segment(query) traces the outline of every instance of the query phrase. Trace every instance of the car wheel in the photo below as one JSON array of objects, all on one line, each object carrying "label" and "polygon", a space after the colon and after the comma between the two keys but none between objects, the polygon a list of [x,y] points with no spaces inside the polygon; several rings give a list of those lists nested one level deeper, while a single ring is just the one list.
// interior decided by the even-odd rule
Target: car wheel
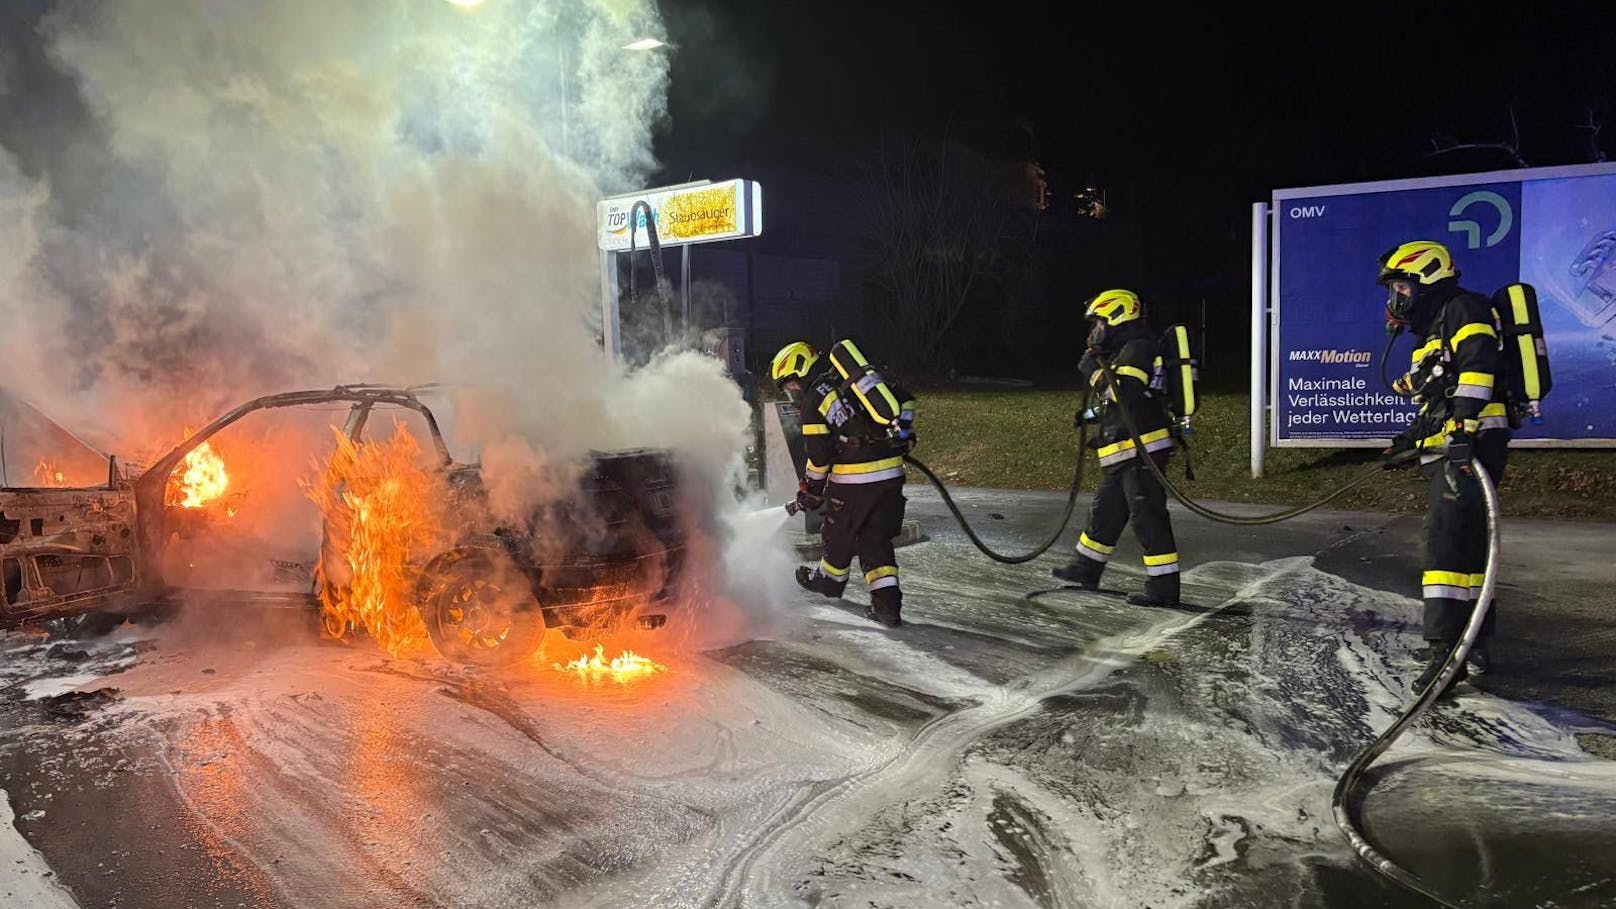
[{"label": "car wheel", "polygon": [[457,551],[438,560],[430,571],[428,593],[420,606],[427,631],[442,656],[455,661],[490,666],[512,665],[530,657],[538,646],[544,630],[543,616],[526,577],[503,552],[479,549]]}]

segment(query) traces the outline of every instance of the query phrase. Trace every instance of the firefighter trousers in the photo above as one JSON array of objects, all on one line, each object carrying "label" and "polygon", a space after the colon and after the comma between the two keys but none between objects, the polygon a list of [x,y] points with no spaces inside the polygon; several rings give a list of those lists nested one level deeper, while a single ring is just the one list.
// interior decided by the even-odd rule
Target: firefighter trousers
[{"label": "firefighter trousers", "polygon": [[893,541],[901,533],[906,504],[903,477],[863,484],[838,484],[833,477],[826,489],[826,503],[822,528],[823,558],[817,570],[835,582],[845,585],[854,555],[858,557],[873,603],[889,604],[894,607],[901,603],[901,591]]},{"label": "firefighter trousers", "polygon": [[[1487,559],[1488,540],[1485,497],[1477,477],[1454,470],[1444,458],[1420,467],[1428,482],[1428,509],[1425,521],[1425,545],[1422,580],[1424,609],[1423,634],[1426,641],[1450,644],[1461,637],[1482,587]],[[1472,445],[1474,454],[1496,484],[1502,482],[1506,467],[1510,432],[1494,428],[1477,434]],[[1485,640],[1494,632],[1496,603],[1484,620],[1478,640]]]},{"label": "firefighter trousers", "polygon": [[[1178,603],[1180,590],[1178,553],[1167,507],[1166,491],[1158,479],[1137,456],[1105,469],[1093,499],[1089,521],[1077,544],[1077,567],[1088,579],[1097,584],[1125,527],[1130,523],[1142,549],[1146,574],[1145,595],[1155,601]],[[1146,453],[1165,472],[1170,450]]]}]

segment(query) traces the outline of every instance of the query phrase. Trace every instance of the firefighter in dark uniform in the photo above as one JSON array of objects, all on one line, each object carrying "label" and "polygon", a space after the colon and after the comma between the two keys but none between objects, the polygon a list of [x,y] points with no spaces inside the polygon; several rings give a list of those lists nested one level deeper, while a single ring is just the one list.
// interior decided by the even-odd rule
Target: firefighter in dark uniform
[{"label": "firefighter in dark uniform", "polygon": [[[800,566],[795,578],[805,589],[837,599],[843,592],[856,554],[871,596],[866,616],[886,627],[899,627],[902,598],[893,540],[900,534],[905,510],[903,455],[914,446],[914,400],[907,392],[872,369],[851,341],[841,341],[824,359],[805,341],[786,345],[773,359],[770,372],[775,383],[799,405],[807,461],[796,504],[810,511],[824,505],[823,558],[817,566]],[[862,370],[845,362],[850,358],[864,365]]]},{"label": "firefighter in dark uniform", "polygon": [[[1088,527],[1080,536],[1072,563],[1052,570],[1055,577],[1085,589],[1095,590],[1125,526],[1131,521],[1142,550],[1146,579],[1143,592],[1129,595],[1127,601],[1135,605],[1172,606],[1180,602],[1179,557],[1167,508],[1165,488],[1140,459],[1147,456],[1164,470],[1174,447],[1171,419],[1164,402],[1151,388],[1162,353],[1158,340],[1145,321],[1142,301],[1131,291],[1118,289],[1102,292],[1088,303],[1084,317],[1093,321],[1087,352],[1079,367],[1100,403],[1077,417],[1079,422],[1097,422],[1099,427],[1094,444],[1103,475],[1093,499]],[[1139,452],[1124,421],[1123,408],[1140,436],[1145,451]],[[1101,356],[1109,363],[1114,388],[1099,365]]]},{"label": "firefighter in dark uniform", "polygon": [[[1500,371],[1502,360],[1493,310],[1487,298],[1459,286],[1457,269],[1446,247],[1431,241],[1415,241],[1396,246],[1381,258],[1378,282],[1387,289],[1387,319],[1393,326],[1410,328],[1416,344],[1410,370],[1394,382],[1394,390],[1421,405],[1414,420],[1383,454],[1388,470],[1413,464],[1410,450],[1420,450],[1419,466],[1429,485],[1423,576],[1423,632],[1428,645],[1426,667],[1414,685],[1420,693],[1434,680],[1453,645],[1461,637],[1483,583],[1488,544],[1485,498],[1470,462],[1474,456],[1497,484],[1504,475],[1511,432]],[[1470,657],[1478,671],[1485,671],[1495,611],[1489,611]],[[1467,677],[1467,668],[1461,665],[1454,682]]]}]

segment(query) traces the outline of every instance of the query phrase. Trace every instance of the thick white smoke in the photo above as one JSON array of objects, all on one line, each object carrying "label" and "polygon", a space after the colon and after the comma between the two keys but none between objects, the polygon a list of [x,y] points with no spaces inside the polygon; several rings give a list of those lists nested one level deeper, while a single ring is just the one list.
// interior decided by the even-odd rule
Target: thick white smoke
[{"label": "thick white smoke", "polygon": [[[743,450],[749,411],[717,362],[688,353],[664,355],[631,374],[605,358],[599,344],[595,200],[646,183],[654,167],[651,135],[665,115],[667,53],[624,50],[634,38],[666,36],[653,0],[491,0],[469,7],[438,0],[142,0],[63,0],[11,37],[27,53],[0,61],[0,96],[21,83],[2,74],[19,66],[47,67],[68,89],[49,115],[0,124],[0,383],[71,425],[99,429],[96,441],[125,454],[151,454],[230,406],[261,394],[355,382],[451,384],[456,455],[488,454],[488,486],[507,513],[547,494],[588,449],[673,446],[710,491],[727,489]],[[0,111],[29,107],[19,95]]]},{"label": "thick white smoke", "polygon": [[45,58],[72,80],[85,115],[53,137],[31,137],[31,162],[0,154],[0,302],[8,386],[79,425],[104,427],[118,443],[138,445],[256,394],[355,381],[464,383],[460,441],[477,447],[515,432],[562,461],[590,449],[677,441],[730,466],[746,414],[732,389],[707,361],[670,359],[629,377],[603,359],[597,338],[598,262],[594,247],[594,201],[602,194],[642,185],[652,169],[651,135],[665,111],[667,56],[623,49],[634,38],[664,34],[649,0],[490,0],[470,8],[438,0],[385,0],[335,4],[321,0],[156,0],[60,4],[37,23]]}]

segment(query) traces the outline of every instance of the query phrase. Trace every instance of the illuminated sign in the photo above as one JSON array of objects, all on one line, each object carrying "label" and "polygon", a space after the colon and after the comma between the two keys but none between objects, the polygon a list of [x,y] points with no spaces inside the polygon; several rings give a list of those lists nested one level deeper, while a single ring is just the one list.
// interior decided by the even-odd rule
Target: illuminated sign
[{"label": "illuminated sign", "polygon": [[719,241],[758,236],[762,231],[762,188],[754,181],[737,179],[688,187],[649,190],[635,195],[603,200],[597,204],[598,247],[608,251],[627,251],[630,247],[631,226],[635,248],[645,249],[649,246],[645,209],[634,212],[637,203],[646,202],[656,225],[660,245],[669,246]]}]

